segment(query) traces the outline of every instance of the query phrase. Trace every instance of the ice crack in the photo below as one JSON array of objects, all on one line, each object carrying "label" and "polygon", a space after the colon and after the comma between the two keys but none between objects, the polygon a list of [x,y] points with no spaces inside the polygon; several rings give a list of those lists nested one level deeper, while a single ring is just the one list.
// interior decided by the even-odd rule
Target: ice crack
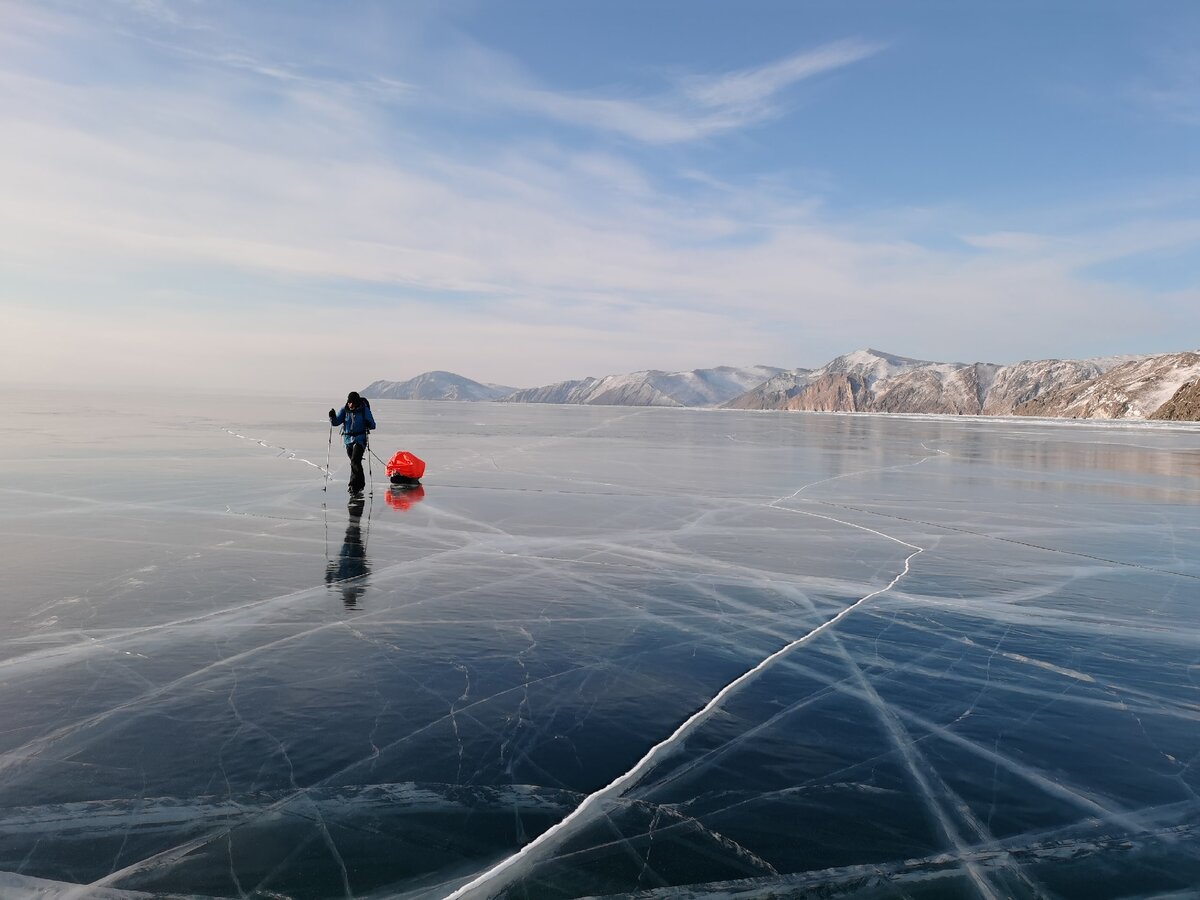
[{"label": "ice crack", "polygon": [[602,813],[604,804],[622,795],[673,750],[692,732],[705,721],[731,696],[739,691],[781,658],[825,632],[871,599],[891,589],[910,571],[911,560],[924,549],[889,536],[914,551],[904,560],[903,570],[884,587],[865,595],[810,631],[780,648],[724,687],[699,710],[681,724],[673,733],[650,749],[632,768],[586,798],[572,813],[514,854],[481,874],[449,895],[447,899],[492,897],[521,874],[519,864],[530,862],[547,848],[576,833]]}]

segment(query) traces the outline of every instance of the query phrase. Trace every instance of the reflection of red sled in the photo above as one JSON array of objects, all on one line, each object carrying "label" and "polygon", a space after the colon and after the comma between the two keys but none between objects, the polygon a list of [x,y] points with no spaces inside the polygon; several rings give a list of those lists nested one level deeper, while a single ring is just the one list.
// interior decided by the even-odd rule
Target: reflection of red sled
[{"label": "reflection of red sled", "polygon": [[400,450],[386,463],[386,472],[392,484],[401,485],[418,485],[425,471],[425,462],[409,452]]},{"label": "reflection of red sled", "polygon": [[421,501],[424,496],[424,487],[418,484],[414,486],[391,486],[385,496],[385,500],[390,507],[397,510],[407,510],[414,504]]}]

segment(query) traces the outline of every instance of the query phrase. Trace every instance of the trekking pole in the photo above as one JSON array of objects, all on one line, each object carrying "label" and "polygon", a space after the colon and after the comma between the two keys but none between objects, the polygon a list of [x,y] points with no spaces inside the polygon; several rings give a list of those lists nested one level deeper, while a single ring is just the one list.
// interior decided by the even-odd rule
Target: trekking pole
[{"label": "trekking pole", "polygon": [[373,466],[370,458],[373,454],[369,446],[369,436],[364,438],[365,442],[365,449],[367,450],[368,474],[371,487],[371,492],[373,497],[373,489],[374,485],[373,478]]}]

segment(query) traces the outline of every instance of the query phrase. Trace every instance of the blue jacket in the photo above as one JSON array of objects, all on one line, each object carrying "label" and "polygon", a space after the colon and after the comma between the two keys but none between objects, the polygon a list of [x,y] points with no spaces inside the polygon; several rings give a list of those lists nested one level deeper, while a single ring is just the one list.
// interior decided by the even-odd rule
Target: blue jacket
[{"label": "blue jacket", "polygon": [[349,411],[345,405],[331,420],[331,425],[341,425],[344,443],[348,446],[354,443],[366,444],[369,431],[377,427],[369,406],[363,400],[360,408],[354,411]]}]

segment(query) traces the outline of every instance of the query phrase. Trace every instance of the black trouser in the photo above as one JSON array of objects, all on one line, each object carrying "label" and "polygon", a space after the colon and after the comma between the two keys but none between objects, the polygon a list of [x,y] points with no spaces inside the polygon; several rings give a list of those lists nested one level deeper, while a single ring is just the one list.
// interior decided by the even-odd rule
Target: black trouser
[{"label": "black trouser", "polygon": [[353,442],[346,445],[346,450],[351,466],[351,476],[348,487],[352,491],[361,491],[365,486],[366,480],[363,468],[362,462],[366,447],[364,443]]}]

